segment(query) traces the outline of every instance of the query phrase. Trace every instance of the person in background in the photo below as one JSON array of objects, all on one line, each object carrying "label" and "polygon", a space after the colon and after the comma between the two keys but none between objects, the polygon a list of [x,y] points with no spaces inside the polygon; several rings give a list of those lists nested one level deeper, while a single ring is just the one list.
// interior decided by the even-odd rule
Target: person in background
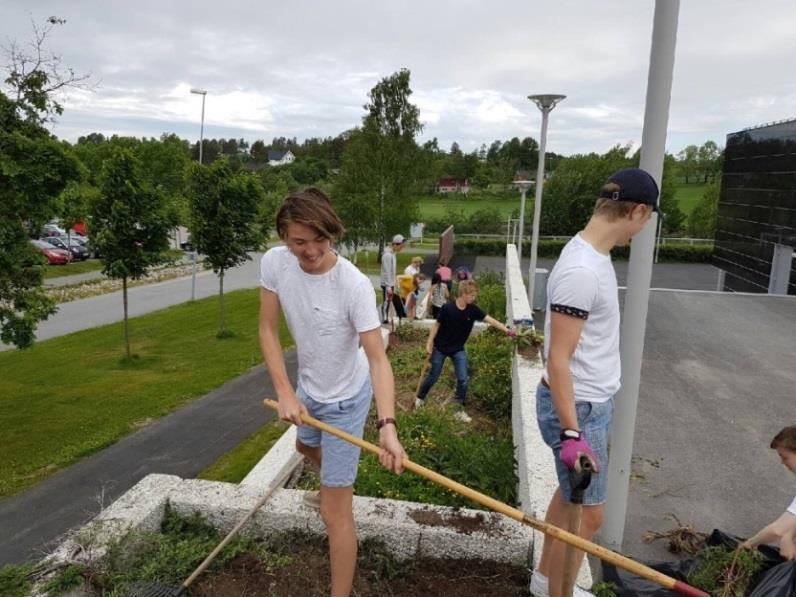
[{"label": "person in background", "polygon": [[406,298],[406,309],[407,317],[410,321],[415,319],[416,308],[419,303],[421,295],[421,285],[425,280],[425,276],[421,273],[413,274],[412,281],[412,289]]},{"label": "person in background", "polygon": [[[756,548],[759,544],[772,543],[777,543],[782,557],[787,560],[796,560],[796,502],[795,497],[784,513],[741,545],[747,548]],[[770,448],[776,450],[782,464],[792,473],[796,473],[796,425],[792,425],[781,430],[773,439],[770,444]]]},{"label": "person in background", "polygon": [[457,380],[456,391],[456,400],[460,407],[454,416],[460,421],[470,422],[472,418],[464,411],[469,380],[468,361],[465,345],[476,321],[483,321],[512,337],[516,335],[514,331],[490,316],[474,304],[478,294],[478,284],[472,280],[465,280],[460,284],[458,298],[443,305],[429,334],[425,351],[430,355],[431,369],[420,387],[415,400],[415,408],[421,408],[425,403],[426,396],[439,377],[446,359],[450,357],[453,362]]},{"label": "person in background", "polygon": [[436,319],[439,312],[443,305],[447,302],[450,295],[448,287],[443,282],[439,273],[435,273],[432,277],[431,285],[429,289],[431,309],[432,318]]},{"label": "person in background", "polygon": [[442,262],[439,262],[435,273],[439,274],[443,283],[444,283],[448,290],[448,291],[452,290],[452,271],[450,267],[446,264]]},{"label": "person in background", "polygon": [[423,263],[423,258],[419,256],[414,256],[411,260],[411,264],[407,265],[404,271],[404,274],[413,276],[417,274],[421,273],[421,267]]},{"label": "person in background", "polygon": [[400,320],[406,316],[402,300],[396,290],[398,284],[397,273],[397,263],[396,256],[404,247],[405,239],[402,235],[396,234],[392,239],[391,248],[385,248],[381,261],[381,272],[380,283],[382,291],[381,318],[383,323],[388,323],[390,303],[394,306],[396,315]]}]

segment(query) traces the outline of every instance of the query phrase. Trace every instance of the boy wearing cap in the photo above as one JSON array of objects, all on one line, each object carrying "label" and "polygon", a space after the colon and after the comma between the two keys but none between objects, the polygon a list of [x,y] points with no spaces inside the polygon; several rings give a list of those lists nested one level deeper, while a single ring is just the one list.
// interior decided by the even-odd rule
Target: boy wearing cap
[{"label": "boy wearing cap", "polygon": [[[546,521],[559,527],[567,527],[571,505],[570,470],[575,470],[582,454],[592,460],[595,472],[584,495],[580,535],[589,541],[602,524],[606,489],[607,446],[613,413],[613,397],[619,389],[621,372],[619,353],[620,317],[616,276],[610,258],[610,249],[626,244],[646,225],[653,211],[658,211],[658,185],[644,169],[632,168],[615,172],[603,186],[592,216],[585,228],[568,242],[551,272],[547,287],[547,312],[544,349],[546,368],[537,390],[537,419],[541,435],[553,452],[559,485],[548,506]],[[561,595],[565,545],[546,536],[539,568],[534,572],[530,589],[536,597]]]},{"label": "boy wearing cap", "polygon": [[391,248],[385,248],[381,261],[381,277],[380,282],[383,300],[381,306],[382,323],[388,323],[389,311],[389,306],[391,302],[395,308],[396,314],[400,320],[406,316],[402,300],[395,291],[395,287],[397,283],[397,265],[396,254],[400,252],[404,246],[405,239],[402,235],[398,234],[392,238]]}]

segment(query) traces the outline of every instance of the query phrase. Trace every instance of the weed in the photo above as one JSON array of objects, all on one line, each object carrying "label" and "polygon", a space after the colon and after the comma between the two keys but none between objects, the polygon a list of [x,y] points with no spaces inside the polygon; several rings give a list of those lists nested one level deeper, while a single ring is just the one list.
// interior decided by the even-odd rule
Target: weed
[{"label": "weed", "polygon": [[33,568],[32,564],[26,564],[24,565],[6,565],[0,568],[0,595],[7,597],[26,597],[29,593],[31,585],[28,575],[32,572]]},{"label": "weed", "polygon": [[734,550],[721,546],[709,546],[700,552],[699,566],[688,576],[688,583],[709,593],[714,597],[742,597],[746,595],[749,582],[762,567],[762,556],[759,551],[755,550],[738,549]]},{"label": "weed", "polygon": [[594,585],[591,589],[591,591],[595,597],[616,597],[616,591],[615,593],[616,586],[614,583],[608,582],[601,582]]},{"label": "weed", "polygon": [[78,564],[72,564],[62,569],[52,578],[45,583],[42,589],[45,595],[58,595],[71,589],[83,586],[85,582],[87,570],[85,566]]}]

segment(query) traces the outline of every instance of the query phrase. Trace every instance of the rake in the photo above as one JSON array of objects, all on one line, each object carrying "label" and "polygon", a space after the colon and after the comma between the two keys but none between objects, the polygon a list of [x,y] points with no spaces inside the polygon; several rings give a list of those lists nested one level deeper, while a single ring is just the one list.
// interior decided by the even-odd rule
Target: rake
[{"label": "rake", "polygon": [[[450,479],[405,457],[402,462],[404,468],[457,493],[496,512],[503,514],[534,529],[661,586],[689,597],[710,597],[707,593],[637,562],[631,559],[529,515],[524,512]],[[349,434],[305,414],[300,414],[303,422],[355,445],[366,451],[379,455],[380,448],[371,443]],[[266,399],[263,404],[277,411],[277,401]]]},{"label": "rake", "polygon": [[206,570],[217,556],[248,521],[265,503],[280,485],[275,483],[255,505],[252,509],[247,512],[236,525],[182,584],[177,587],[156,581],[138,581],[134,583],[128,593],[129,597],[179,597],[184,595],[189,586]]}]

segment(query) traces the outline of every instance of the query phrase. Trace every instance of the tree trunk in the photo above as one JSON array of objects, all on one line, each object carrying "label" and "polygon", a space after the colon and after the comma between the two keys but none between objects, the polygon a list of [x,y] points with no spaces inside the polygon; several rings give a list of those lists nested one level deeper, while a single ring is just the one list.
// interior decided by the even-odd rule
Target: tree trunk
[{"label": "tree trunk", "polygon": [[127,282],[127,278],[126,275],[123,279],[123,298],[124,320],[124,332],[126,348],[126,355],[129,360],[131,357],[131,350],[129,333],[128,318],[128,305]]},{"label": "tree trunk", "polygon": [[379,231],[378,254],[378,263],[381,263],[381,259],[383,254],[384,246],[386,242],[386,236],[384,216],[384,184],[382,183],[380,192],[379,215]]},{"label": "tree trunk", "polygon": [[224,297],[223,289],[224,275],[224,269],[221,269],[219,273],[219,298],[220,320],[220,327],[219,334],[222,335],[225,331]]}]

